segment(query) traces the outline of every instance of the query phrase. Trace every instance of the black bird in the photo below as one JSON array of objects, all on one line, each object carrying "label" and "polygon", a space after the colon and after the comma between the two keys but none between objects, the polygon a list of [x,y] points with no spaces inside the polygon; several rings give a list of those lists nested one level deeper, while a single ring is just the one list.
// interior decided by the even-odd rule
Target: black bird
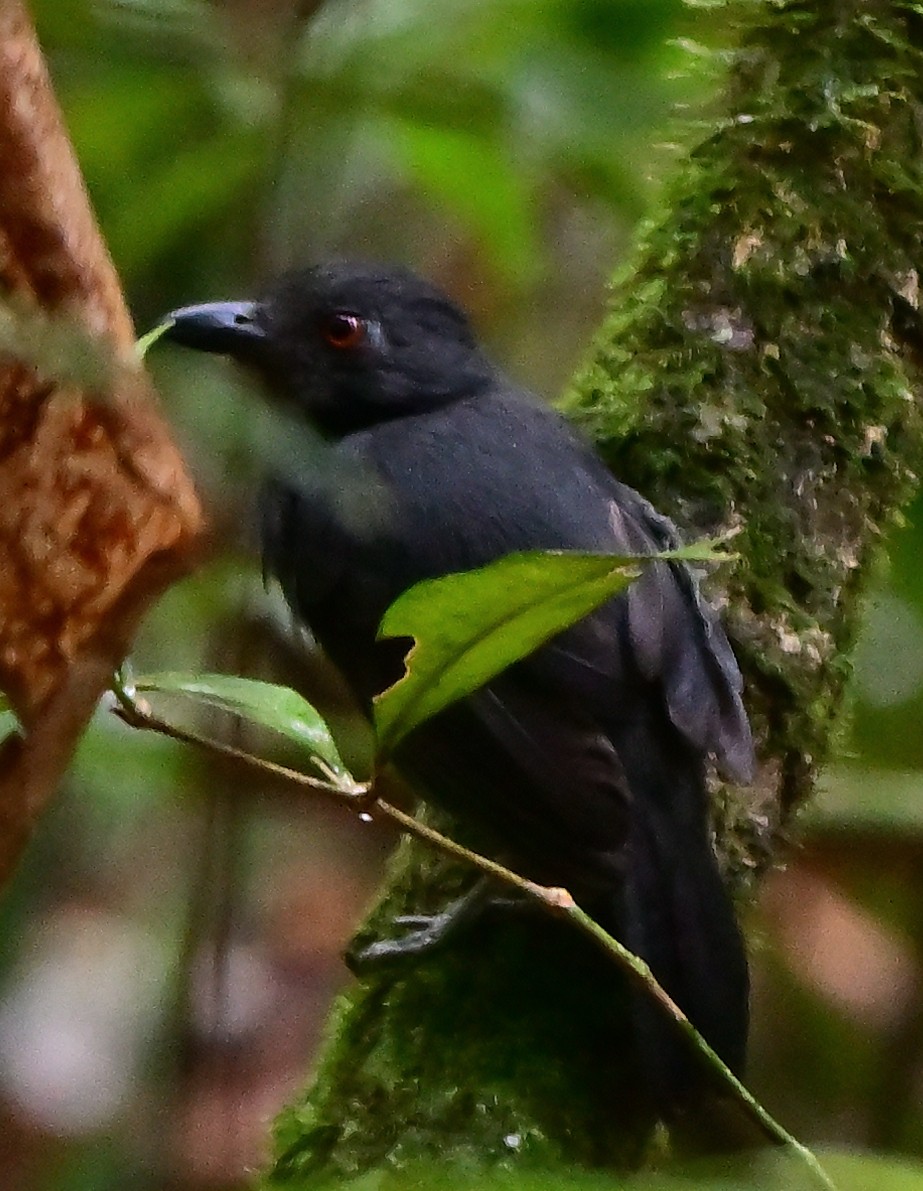
[{"label": "black bird", "polygon": [[[375,641],[382,614],[400,593],[422,579],[482,566],[510,552],[535,548],[648,554],[677,544],[675,530],[641,495],[617,481],[557,414],[511,383],[487,360],[461,310],[437,289],[406,271],[339,262],[299,271],[274,284],[260,301],[206,304],[174,311],[169,338],[188,347],[228,355],[249,366],[332,444],[323,467],[308,447],[299,474],[270,482],[263,500],[263,555],[295,614],[307,624],[364,705],[399,676],[405,643]],[[753,764],[751,733],[741,699],[741,675],[722,628],[684,565],[651,563],[629,590],[413,733],[398,752],[397,762],[413,782],[458,816],[475,817],[532,878],[569,888],[586,910],[642,957],[712,1046],[737,1073],[743,1070],[748,1022],[748,974],[744,946],[711,843],[705,769],[709,755],[731,780],[749,781]],[[636,1004],[640,1056],[661,1096],[675,1101],[689,1085],[685,1054],[656,1006]]]}]

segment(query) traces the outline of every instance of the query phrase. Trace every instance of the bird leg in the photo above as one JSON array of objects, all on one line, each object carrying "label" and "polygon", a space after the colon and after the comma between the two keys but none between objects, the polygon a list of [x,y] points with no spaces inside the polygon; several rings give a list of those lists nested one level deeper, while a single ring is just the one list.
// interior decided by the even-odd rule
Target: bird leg
[{"label": "bird leg", "polygon": [[438,951],[483,918],[485,914],[500,909],[505,910],[523,905],[523,900],[497,894],[490,877],[483,877],[464,894],[454,900],[441,912],[430,915],[408,915],[396,917],[395,926],[412,928],[399,937],[378,940],[363,946],[354,938],[344,955],[345,962],[352,972],[357,975],[384,965],[397,964]]}]

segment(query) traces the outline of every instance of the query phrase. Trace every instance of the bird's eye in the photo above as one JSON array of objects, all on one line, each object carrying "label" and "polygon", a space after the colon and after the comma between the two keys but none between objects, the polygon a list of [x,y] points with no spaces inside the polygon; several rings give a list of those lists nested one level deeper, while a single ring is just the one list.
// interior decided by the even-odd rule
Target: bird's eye
[{"label": "bird's eye", "polygon": [[326,316],[321,323],[321,333],[328,344],[338,349],[352,349],[362,343],[366,335],[367,326],[365,320],[355,314],[347,312],[335,312]]}]

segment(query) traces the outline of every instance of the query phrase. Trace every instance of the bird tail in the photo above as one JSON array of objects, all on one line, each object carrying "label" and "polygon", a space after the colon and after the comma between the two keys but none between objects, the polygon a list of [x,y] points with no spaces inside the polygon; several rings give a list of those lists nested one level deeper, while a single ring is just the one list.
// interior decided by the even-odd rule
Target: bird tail
[{"label": "bird tail", "polygon": [[[625,878],[619,895],[618,934],[626,946],[647,962],[655,977],[732,1071],[739,1076],[743,1074],[749,1019],[749,980],[746,953],[734,910],[709,839],[706,792],[700,764],[673,764],[666,773],[650,774],[650,754],[642,788],[634,786]],[[690,1044],[670,1020],[667,1011],[642,988],[632,992],[632,1011],[640,1058],[653,1094],[664,1108],[679,1107],[701,1087],[703,1069]]]}]

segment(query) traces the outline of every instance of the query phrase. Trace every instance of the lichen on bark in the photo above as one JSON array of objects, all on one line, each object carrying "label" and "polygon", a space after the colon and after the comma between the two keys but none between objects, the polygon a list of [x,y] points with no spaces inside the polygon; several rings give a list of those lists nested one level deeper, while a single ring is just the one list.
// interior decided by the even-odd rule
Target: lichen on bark
[{"label": "lichen on bark", "polygon": [[[693,533],[735,532],[739,563],[722,573],[727,619],[748,678],[748,701],[760,744],[761,776],[751,791],[721,791],[716,800],[719,847],[732,877],[744,878],[770,864],[792,809],[804,803],[829,749],[845,692],[862,591],[885,535],[913,490],[923,437],[917,388],[923,349],[917,290],[923,230],[923,5],[906,0],[755,0],[727,8],[741,26],[717,116],[679,170],[621,278],[586,365],[566,396],[565,407],[595,438],[614,471]],[[554,924],[530,923],[485,930],[414,972],[377,976],[345,995],[313,1089],[280,1119],[271,1185],[295,1188],[372,1171],[390,1171],[422,1157],[481,1170],[526,1162],[551,1168],[637,1165],[654,1122],[610,1002],[603,1003],[598,963]],[[438,906],[462,878],[451,866],[408,845],[370,929],[405,909]]]},{"label": "lichen on bark", "polygon": [[818,768],[828,755],[859,619],[861,591],[885,534],[914,489],[920,449],[918,270],[921,264],[923,15],[914,3],[771,3],[762,11],[771,18],[744,33],[723,103],[724,114],[665,197],[665,215],[647,229],[629,273],[619,280],[589,364],[577,378],[565,404],[591,430],[611,466],[692,532],[735,531],[740,561],[728,585],[728,619],[748,676],[748,705],[761,737],[764,772],[751,821],[754,863],[773,853],[775,829],[809,796]]}]

